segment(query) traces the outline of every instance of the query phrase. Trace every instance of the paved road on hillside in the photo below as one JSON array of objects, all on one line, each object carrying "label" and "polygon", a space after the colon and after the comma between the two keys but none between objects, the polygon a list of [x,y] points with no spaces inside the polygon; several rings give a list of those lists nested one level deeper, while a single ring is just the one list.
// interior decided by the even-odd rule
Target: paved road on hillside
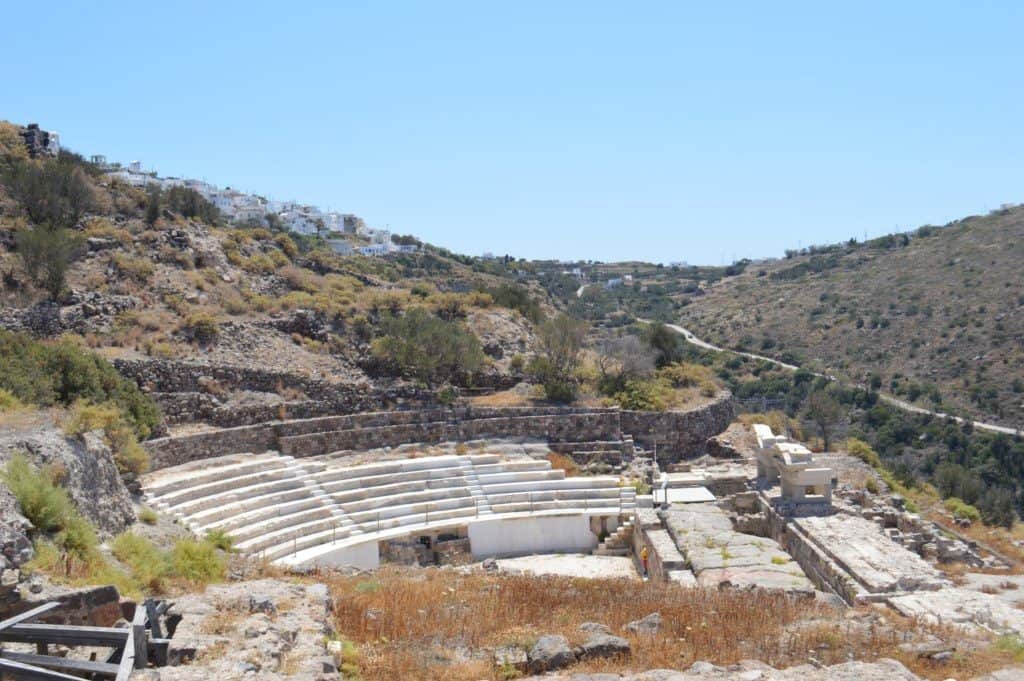
[{"label": "paved road on hillside", "polygon": [[[666,324],[665,326],[682,335],[689,343],[705,349],[722,352],[727,352],[771,363],[791,371],[797,371],[799,367],[760,355],[718,347],[697,337],[687,329],[677,324]],[[879,398],[886,403],[905,411],[920,414],[927,414],[940,418],[951,418],[958,423],[966,423],[966,419],[927,409],[914,405],[887,394],[879,393]],[[970,421],[975,428],[993,432],[1015,435],[1018,431],[1014,428],[978,421]],[[817,376],[826,378],[831,381],[838,380],[833,376],[810,372]],[[637,319],[644,323],[650,323],[649,320]]]}]

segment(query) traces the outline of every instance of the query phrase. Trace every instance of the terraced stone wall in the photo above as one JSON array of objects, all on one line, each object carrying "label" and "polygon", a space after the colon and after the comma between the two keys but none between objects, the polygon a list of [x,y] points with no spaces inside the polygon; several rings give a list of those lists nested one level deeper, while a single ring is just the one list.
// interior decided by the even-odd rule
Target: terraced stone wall
[{"label": "terraced stone wall", "polygon": [[152,440],[144,443],[151,454],[155,469],[221,455],[277,449],[285,454],[302,457],[348,449],[357,450],[413,443],[431,443],[499,438],[545,440],[553,442],[617,441],[628,433],[642,443],[658,441],[658,459],[677,460],[701,454],[707,438],[725,429],[733,415],[731,395],[724,393],[712,403],[684,412],[623,412],[616,409],[587,409],[554,407],[421,409],[361,413],[293,420],[268,420],[262,423]]},{"label": "terraced stone wall", "polygon": [[631,434],[635,442],[651,452],[657,450],[658,463],[667,463],[695,457],[706,453],[707,439],[725,430],[734,418],[734,405],[731,393],[722,390],[709,404],[691,410],[665,412],[621,411],[621,428],[623,432]]},{"label": "terraced stone wall", "polygon": [[[150,394],[161,408],[168,424],[200,422],[221,427],[234,427],[281,419],[282,405],[286,419],[309,418],[323,415],[424,407],[436,403],[434,392],[402,384],[386,387],[347,383],[335,383],[285,372],[268,371],[243,367],[157,360],[131,360],[117,359],[112,363],[122,375],[134,381],[145,391]],[[223,404],[222,400],[205,388],[211,381],[226,391],[248,391],[270,394],[286,392],[301,393],[302,399],[287,400],[282,397],[280,403],[240,406]]]}]

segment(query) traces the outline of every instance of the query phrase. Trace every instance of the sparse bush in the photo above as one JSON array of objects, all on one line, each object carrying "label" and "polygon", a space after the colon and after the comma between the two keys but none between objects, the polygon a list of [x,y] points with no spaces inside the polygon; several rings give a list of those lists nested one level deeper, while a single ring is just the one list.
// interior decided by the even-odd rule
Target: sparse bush
[{"label": "sparse bush", "polygon": [[171,562],[174,572],[195,585],[200,585],[223,579],[227,566],[224,558],[212,543],[188,538],[177,540],[171,552]]},{"label": "sparse bush", "polygon": [[73,506],[66,490],[55,485],[52,476],[48,471],[35,469],[24,455],[16,454],[8,463],[2,473],[2,478],[18,501],[23,515],[31,522],[37,531],[46,532],[55,532],[63,529],[69,517],[75,513]]},{"label": "sparse bush", "polygon": [[204,539],[211,544],[222,551],[229,552],[233,551],[234,539],[230,534],[223,530],[219,529],[214,529],[207,532]]},{"label": "sparse bush", "polygon": [[950,497],[944,501],[944,507],[957,519],[965,519],[974,522],[981,522],[981,515],[978,509],[956,497]]},{"label": "sparse bush", "polygon": [[52,301],[60,299],[64,292],[67,272],[71,264],[84,253],[84,240],[78,235],[65,228],[46,225],[38,225],[19,230],[16,235],[17,251],[29,279],[37,286],[45,290]]},{"label": "sparse bush", "polygon": [[145,524],[154,525],[158,522],[158,515],[151,507],[143,506],[139,511],[137,516],[139,521]]},{"label": "sparse bush", "polygon": [[662,411],[667,408],[672,397],[672,389],[659,380],[634,380],[627,383],[622,390],[614,395],[615,402],[623,409],[648,411]]},{"label": "sparse bush", "polygon": [[126,530],[111,541],[111,550],[115,557],[130,568],[134,577],[151,591],[158,592],[162,591],[164,587],[164,581],[171,575],[171,566],[167,553],[162,551],[146,538]]},{"label": "sparse bush", "polygon": [[146,472],[149,467],[149,455],[139,443],[130,425],[124,418],[120,410],[113,402],[97,405],[80,400],[73,404],[68,417],[63,426],[65,434],[73,437],[95,430],[103,431],[105,440],[111,448],[115,463],[120,471],[138,474]]},{"label": "sparse bush", "polygon": [[430,385],[440,380],[460,383],[482,365],[484,358],[480,343],[474,334],[461,323],[439,319],[421,308],[413,308],[401,317],[388,317],[383,324],[384,335],[373,342],[372,351],[376,358]]},{"label": "sparse bush", "polygon": [[13,393],[6,389],[0,388],[0,413],[15,411],[25,408],[25,405]]},{"label": "sparse bush", "polygon": [[152,262],[146,258],[131,256],[126,254],[118,253],[113,256],[113,263],[121,274],[132,279],[141,284],[147,283],[154,273],[154,266]]},{"label": "sparse bush", "polygon": [[184,322],[181,328],[191,339],[201,345],[208,345],[214,343],[219,336],[220,331],[219,324],[213,316],[206,313],[198,312],[189,315]]},{"label": "sparse bush", "polygon": [[282,252],[290,259],[298,255],[298,248],[293,240],[287,234],[281,233],[274,237],[275,243],[280,247]]},{"label": "sparse bush", "polygon": [[538,355],[530,364],[529,371],[544,386],[546,397],[551,400],[565,403],[575,400],[577,389],[576,372],[579,366],[581,353],[588,329],[586,323],[563,314],[539,326],[538,332]]},{"label": "sparse bush", "polygon": [[572,458],[564,454],[553,452],[547,455],[546,459],[551,463],[552,469],[564,471],[566,477],[571,477],[579,475],[579,468]]}]

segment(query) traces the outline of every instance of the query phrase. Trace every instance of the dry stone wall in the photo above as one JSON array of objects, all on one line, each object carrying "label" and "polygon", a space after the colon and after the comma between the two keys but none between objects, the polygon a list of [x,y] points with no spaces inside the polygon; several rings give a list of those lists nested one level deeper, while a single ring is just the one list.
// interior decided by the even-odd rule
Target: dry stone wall
[{"label": "dry stone wall", "polygon": [[302,457],[343,450],[369,449],[411,443],[430,443],[498,438],[544,440],[563,443],[622,440],[627,433],[642,442],[658,440],[658,457],[673,461],[699,455],[707,438],[725,429],[732,417],[732,396],[724,392],[710,404],[684,412],[625,412],[615,409],[586,409],[547,407],[515,408],[472,408],[430,409],[359,413],[315,418],[265,422],[193,434],[155,439],[146,443],[156,469],[220,455],[277,449],[285,454]]},{"label": "dry stone wall", "polygon": [[[384,387],[360,383],[335,383],[285,372],[270,371],[244,367],[161,360],[129,360],[119,359],[112,362],[121,374],[134,381],[156,401],[169,425],[190,422],[202,422],[221,427],[243,426],[281,419],[282,409],[286,419],[301,419],[332,414],[426,407],[436,402],[434,394],[411,385],[399,383]],[[242,391],[269,394],[294,393],[301,394],[303,398],[287,400],[283,397],[271,404],[239,405],[224,404],[221,399],[203,388],[212,383],[229,392]]]},{"label": "dry stone wall", "polygon": [[669,463],[706,454],[708,438],[723,432],[734,418],[734,405],[731,394],[727,391],[722,391],[707,405],[690,410],[665,412],[621,411],[621,430],[632,435],[635,442],[649,451],[657,450],[658,463]]}]

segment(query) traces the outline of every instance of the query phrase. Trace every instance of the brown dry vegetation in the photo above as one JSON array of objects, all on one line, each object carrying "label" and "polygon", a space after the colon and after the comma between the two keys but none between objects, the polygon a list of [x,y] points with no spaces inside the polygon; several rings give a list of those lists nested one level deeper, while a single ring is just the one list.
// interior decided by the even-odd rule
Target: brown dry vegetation
[{"label": "brown dry vegetation", "polygon": [[864,610],[851,617],[820,604],[767,593],[690,589],[653,582],[461,574],[453,570],[416,570],[384,569],[372,576],[323,576],[333,591],[336,630],[359,647],[363,679],[469,681],[500,678],[486,651],[504,645],[530,646],[541,634],[564,634],[573,645],[584,640],[578,628],[582,622],[601,622],[618,633],[626,623],[658,611],[663,617],[662,631],[656,636],[625,635],[634,649],[631,659],[585,661],[572,668],[576,671],[615,671],[686,667],[699,659],[727,665],[746,658],[757,658],[779,668],[807,662],[809,656],[828,664],[854,659],[896,658],[925,678],[941,679],[982,673],[1011,663],[1013,657],[981,642],[957,654],[953,662],[942,666],[897,649],[914,632],[935,632],[951,641],[964,639],[964,634],[924,627],[886,610],[882,618]]}]

